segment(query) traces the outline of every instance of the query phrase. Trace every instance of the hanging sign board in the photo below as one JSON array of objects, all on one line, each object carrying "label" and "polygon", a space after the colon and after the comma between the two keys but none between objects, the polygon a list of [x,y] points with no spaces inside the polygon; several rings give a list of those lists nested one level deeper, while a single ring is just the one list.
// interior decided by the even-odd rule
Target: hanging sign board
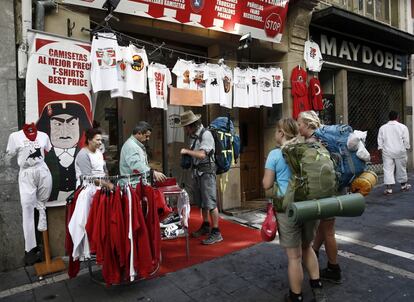
[{"label": "hanging sign board", "polygon": [[[121,0],[115,11],[116,12],[140,16],[184,24],[241,35],[251,33],[252,37],[257,39],[280,43],[287,13],[289,0]],[[101,9],[106,0],[63,0],[64,3],[73,4],[94,8]]]},{"label": "hanging sign board", "polygon": [[91,47],[89,43],[73,40],[44,33],[29,31],[29,58],[26,79],[26,123],[36,122],[38,129],[48,134],[52,144],[52,149],[44,158],[52,174],[53,180],[53,189],[47,206],[56,206],[65,205],[66,199],[74,190],[76,186],[76,180],[74,160],[84,141],[84,131],[92,126],[92,116],[90,74],[90,66],[89,59]]}]

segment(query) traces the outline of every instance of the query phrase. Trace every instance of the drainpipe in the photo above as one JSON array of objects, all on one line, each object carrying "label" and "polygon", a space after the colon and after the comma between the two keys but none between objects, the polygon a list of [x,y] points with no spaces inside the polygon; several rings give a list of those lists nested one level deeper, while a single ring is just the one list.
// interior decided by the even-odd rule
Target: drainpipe
[{"label": "drainpipe", "polygon": [[27,56],[28,50],[27,31],[32,28],[32,0],[21,0],[21,5],[22,27],[21,43],[18,48],[17,52],[18,72],[18,78],[22,79],[25,78],[27,69]]},{"label": "drainpipe", "polygon": [[50,8],[54,8],[58,5],[52,0],[39,0],[36,2],[36,6],[35,25],[35,29],[37,30],[44,31],[45,29],[45,15],[46,9]]}]

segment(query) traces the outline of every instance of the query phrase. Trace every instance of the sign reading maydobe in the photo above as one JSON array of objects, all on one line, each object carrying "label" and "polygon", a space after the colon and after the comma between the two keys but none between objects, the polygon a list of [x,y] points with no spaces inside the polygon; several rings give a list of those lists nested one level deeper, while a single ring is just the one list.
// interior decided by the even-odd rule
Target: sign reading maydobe
[{"label": "sign reading maydobe", "polygon": [[[281,41],[284,24],[287,13],[289,0],[121,0],[115,12],[123,13],[190,25],[241,35],[251,33],[253,38],[279,43]],[[65,3],[73,4],[100,9],[106,0],[64,0]]]}]

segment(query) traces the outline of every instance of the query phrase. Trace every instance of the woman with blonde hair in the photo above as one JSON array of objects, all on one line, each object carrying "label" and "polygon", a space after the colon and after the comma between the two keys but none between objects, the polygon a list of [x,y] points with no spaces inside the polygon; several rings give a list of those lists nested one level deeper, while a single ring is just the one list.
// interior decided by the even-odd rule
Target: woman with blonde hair
[{"label": "woman with blonde hair", "polygon": [[[321,275],[320,276],[322,280],[326,280],[337,284],[341,283],[341,270],[339,265],[337,262],[337,243],[335,237],[335,217],[325,219],[321,219],[313,245],[316,255],[319,255],[319,250],[322,244],[324,244],[328,260],[327,267],[321,271]],[[300,134],[304,137],[306,142],[316,141],[317,139],[314,135],[315,131],[322,125],[318,116],[314,111],[304,111],[299,114],[298,119],[298,126]]]},{"label": "woman with blonde hair", "polygon": [[322,285],[319,275],[319,268],[317,259],[311,245],[315,235],[318,221],[310,221],[298,225],[289,221],[283,209],[283,198],[286,193],[291,176],[291,172],[288,165],[283,156],[281,148],[286,145],[298,142],[298,127],[296,121],[291,118],[283,118],[276,124],[275,140],[278,147],[270,152],[266,161],[264,177],[263,178],[263,187],[267,190],[275,186],[275,205],[277,212],[278,229],[280,244],[285,248],[288,259],[288,278],[290,287],[289,294],[286,294],[285,301],[289,302],[303,301],[302,291],[303,273],[302,260],[308,272],[311,286],[314,297],[317,302],[327,301],[326,297],[322,289]]}]

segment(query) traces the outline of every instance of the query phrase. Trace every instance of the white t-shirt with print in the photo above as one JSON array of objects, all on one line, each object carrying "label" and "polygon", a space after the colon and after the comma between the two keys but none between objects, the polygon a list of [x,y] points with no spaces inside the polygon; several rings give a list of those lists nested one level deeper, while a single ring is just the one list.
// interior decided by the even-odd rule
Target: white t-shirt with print
[{"label": "white t-shirt with print", "polygon": [[118,88],[111,91],[111,98],[121,97],[133,99],[133,95],[131,90],[127,86],[127,72],[130,67],[130,62],[129,60],[130,56],[129,52],[129,47],[124,47],[118,46],[117,67],[117,74]]},{"label": "white t-shirt with print", "polygon": [[168,87],[171,83],[171,74],[169,69],[165,65],[156,63],[151,63],[148,69],[148,76],[150,95],[151,108],[159,108],[167,110]]},{"label": "white t-shirt with print", "polygon": [[272,70],[269,68],[259,67],[258,70],[257,74],[258,86],[258,103],[256,104],[267,107],[272,107]]},{"label": "white t-shirt with print", "polygon": [[321,68],[322,68],[323,60],[321,52],[319,46],[316,42],[311,41],[307,41],[305,42],[304,53],[304,59],[306,63],[307,68],[311,71],[316,72],[320,72]]},{"label": "white t-shirt with print", "polygon": [[111,33],[99,33],[99,37],[93,36],[90,59],[91,63],[91,80],[93,92],[118,89],[117,72],[118,50],[118,46],[115,34]]},{"label": "white t-shirt with print", "polygon": [[195,64],[195,63],[191,65],[190,76],[190,89],[199,90],[201,90],[203,94],[203,104],[206,104],[206,68],[207,68],[205,63],[199,64]]},{"label": "white t-shirt with print", "polygon": [[206,83],[205,104],[219,104],[220,102],[220,94],[221,86],[223,86],[221,71],[221,69],[219,65],[215,64],[207,64],[205,69],[206,71],[205,73]]},{"label": "white t-shirt with print", "polygon": [[248,107],[260,107],[260,105],[258,101],[258,82],[259,84],[258,77],[258,69],[248,68]]},{"label": "white t-shirt with print", "polygon": [[183,88],[190,89],[190,71],[192,67],[193,63],[192,61],[188,61],[181,59],[179,59],[176,63],[172,70],[172,71],[177,77],[177,88]]},{"label": "white t-shirt with print", "polygon": [[178,127],[177,125],[179,124],[180,120],[180,114],[184,112],[185,111],[183,106],[168,105],[167,114],[167,119],[168,123],[167,130],[167,142],[168,144],[173,143],[184,143],[185,140],[184,129],[183,127]]},{"label": "white t-shirt with print", "polygon": [[138,93],[142,93],[147,94],[147,68],[149,63],[145,49],[141,49],[132,44],[128,46],[129,50],[128,54],[129,56],[128,60],[129,64],[127,70],[127,89]]},{"label": "white t-shirt with print", "polygon": [[283,72],[281,68],[271,68],[272,72],[272,104],[279,104],[283,103],[283,83],[284,79],[283,76]]},{"label": "white t-shirt with print", "polygon": [[44,161],[45,156],[44,151],[49,152],[52,148],[50,140],[47,134],[41,131],[37,131],[37,135],[34,141],[29,140],[22,130],[15,132],[11,133],[9,137],[7,146],[6,151],[9,155],[13,156],[17,154],[17,162],[21,170],[41,164],[45,164]]},{"label": "white t-shirt with print", "polygon": [[232,69],[225,65],[220,66],[222,80],[222,84],[220,88],[220,105],[227,108],[232,108],[233,92],[233,74]]},{"label": "white t-shirt with print", "polygon": [[248,69],[241,69],[237,66],[234,70],[233,74],[234,90],[234,107],[243,108],[247,108],[249,107],[248,98],[248,83],[250,78]]}]

